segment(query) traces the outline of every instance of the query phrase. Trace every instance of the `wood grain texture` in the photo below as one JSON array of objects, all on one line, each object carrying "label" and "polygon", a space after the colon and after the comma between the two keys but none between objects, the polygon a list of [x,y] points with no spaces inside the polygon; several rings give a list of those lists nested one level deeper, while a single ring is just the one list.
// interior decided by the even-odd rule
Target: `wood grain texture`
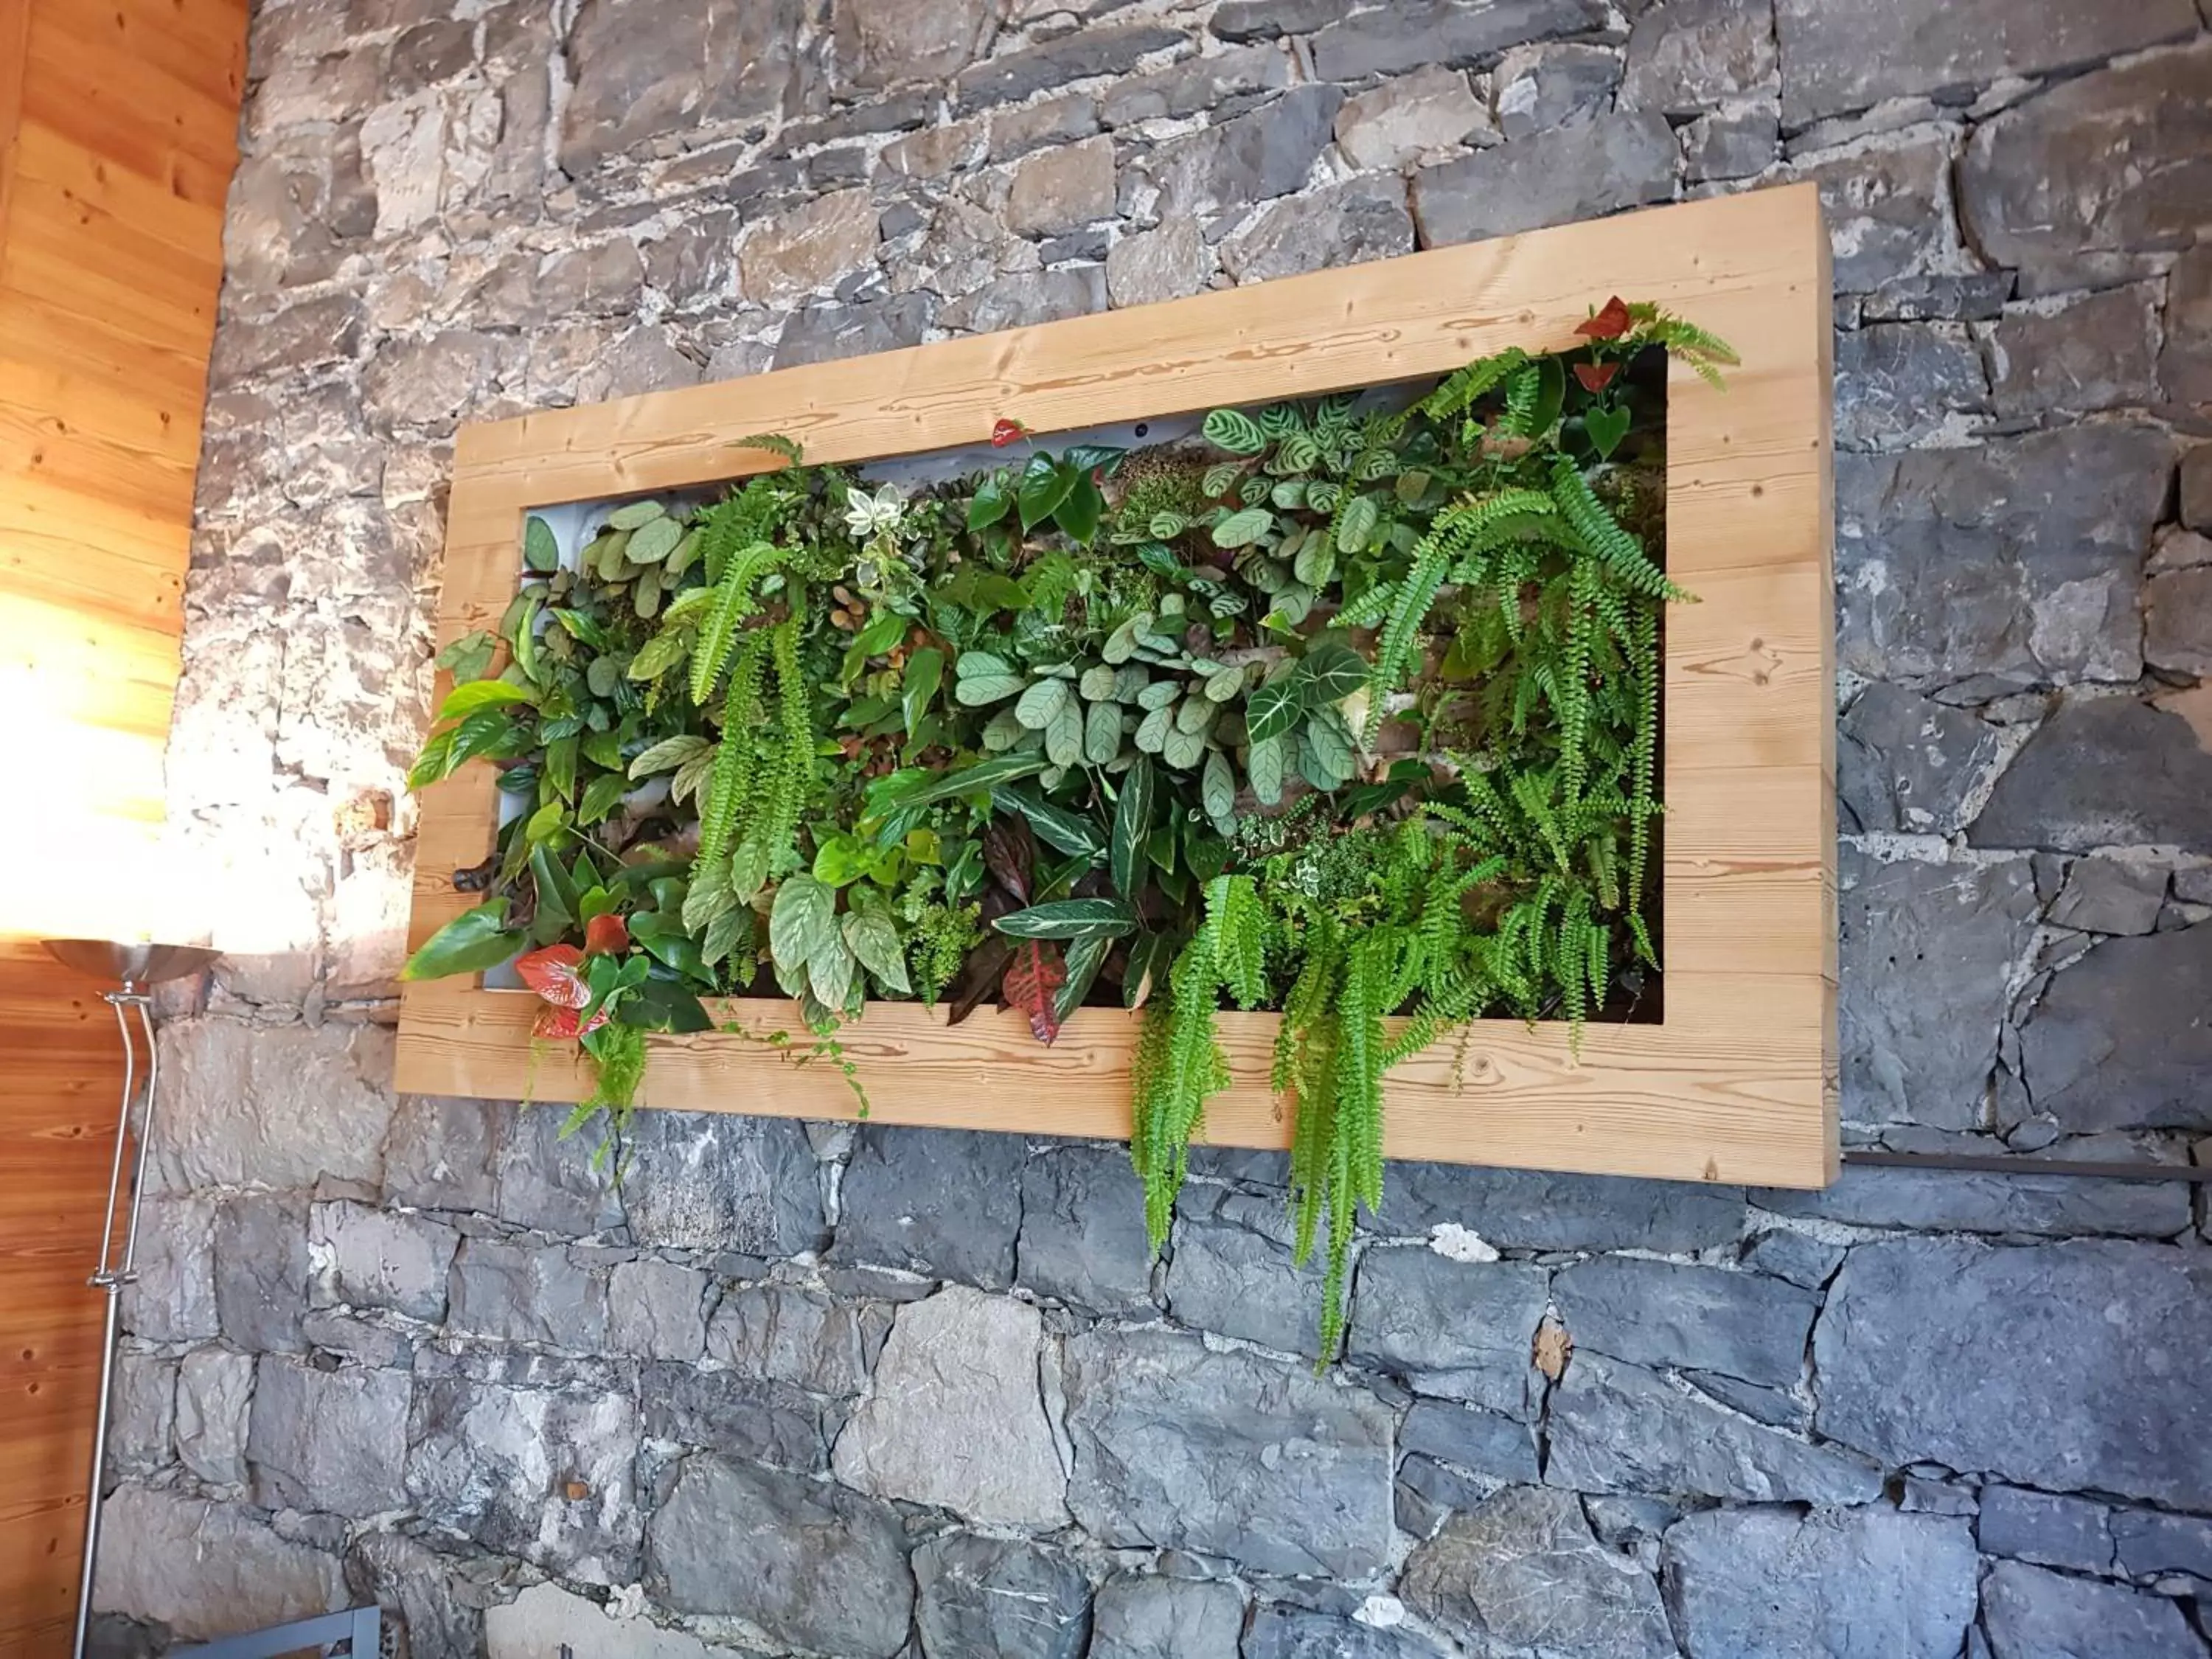
[{"label": "wood grain texture", "polygon": [[[1659,301],[1729,340],[1743,360],[1718,393],[1677,364],[1668,380],[1668,568],[1698,599],[1668,611],[1665,649],[1664,1021],[1589,1028],[1577,1053],[1564,1026],[1485,1020],[1389,1073],[1388,1148],[1392,1156],[1686,1179],[1818,1187],[1837,1174],[1829,270],[1816,192],[1797,185],[1663,209],[1068,321],[464,428],[458,438],[439,641],[492,624],[514,589],[524,513],[558,502],[718,483],[768,464],[735,441],[769,429],[802,440],[810,460],[861,460],[980,442],[1003,416],[1043,433],[1436,375],[1507,344],[1554,350],[1613,292]],[[919,1007],[879,1004],[842,1033],[880,1121],[1126,1137],[1131,1017],[1085,1009],[1049,1050],[1034,1044],[1019,1017],[987,1012],[957,1028]],[[574,1100],[589,1086],[582,1067],[529,1052],[532,998],[447,980],[405,988],[398,1082],[412,1092]],[[855,1103],[834,1067],[793,1066],[770,1046],[724,1032],[655,1040],[644,1101],[653,1107],[849,1117]],[[483,858],[494,823],[490,772],[474,767],[428,791],[423,803],[411,935],[416,943],[471,902],[451,889],[451,872]],[[1208,1107],[1207,1137],[1223,1145],[1285,1146],[1291,1126],[1265,1084],[1274,1017],[1225,1013],[1222,1023],[1237,1083]],[[728,1012],[756,1033],[800,1029],[788,1004],[739,1000]]]},{"label": "wood grain texture", "polygon": [[[10,711],[12,754],[41,777],[40,813],[0,833],[0,914],[10,926],[100,933],[131,921],[104,915],[102,864],[142,853],[163,818],[162,758],[173,702],[206,374],[222,271],[222,219],[245,67],[246,0],[0,0],[0,692]],[[84,1279],[94,1266],[122,1055],[111,1014],[93,987],[52,964],[33,945],[0,944],[0,1454],[10,1477],[0,1510],[0,1656],[64,1652],[74,1602],[102,1308]]]},{"label": "wood grain texture", "polygon": [[0,1052],[8,1054],[0,1102],[0,1455],[9,1472],[6,1500],[0,1504],[0,1655],[47,1656],[58,1651],[56,1625],[73,1609],[103,1310],[101,1297],[85,1283],[95,1263],[112,1131],[122,1078],[122,1052],[111,1013],[92,983],[63,971],[30,942],[0,939]]}]

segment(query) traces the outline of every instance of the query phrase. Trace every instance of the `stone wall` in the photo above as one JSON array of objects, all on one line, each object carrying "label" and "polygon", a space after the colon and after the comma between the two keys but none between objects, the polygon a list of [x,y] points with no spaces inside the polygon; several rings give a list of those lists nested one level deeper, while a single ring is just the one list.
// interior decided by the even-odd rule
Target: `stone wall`
[{"label": "stone wall", "polygon": [[619,1194],[536,1111],[392,1095],[389,1025],[411,856],[402,769],[422,727],[443,493],[455,422],[1116,306],[1779,179],[1821,183],[1836,251],[1845,1113],[1857,1143],[2184,1163],[2212,1116],[2212,37],[2190,0],[1431,0],[1359,9],[1302,0],[268,0],[258,8],[172,765],[173,811],[238,953],[173,1009],[147,1275],[131,1305],[105,1596],[117,1650],[376,1595],[416,1655],[781,1654],[1308,1659],[1481,1656],[2207,1656],[2197,1597],[2212,1580],[2212,1273],[2187,1186],[1862,1169],[1821,1197],[1402,1165],[1362,1243],[1346,1352],[1313,1374],[1313,1286],[1287,1265],[1278,1159],[1205,1156],[1163,1267],[1145,1259],[1136,1188],[1116,1148],[1006,1138],[648,1114]]}]

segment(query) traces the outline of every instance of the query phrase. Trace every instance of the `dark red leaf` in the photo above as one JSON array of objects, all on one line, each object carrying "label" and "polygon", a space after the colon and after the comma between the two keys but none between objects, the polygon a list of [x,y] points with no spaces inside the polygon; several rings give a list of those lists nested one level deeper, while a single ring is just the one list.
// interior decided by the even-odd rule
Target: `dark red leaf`
[{"label": "dark red leaf", "polygon": [[1005,447],[1025,435],[1025,429],[1018,421],[1002,417],[994,422],[990,441],[994,447]]},{"label": "dark red leaf", "polygon": [[1631,325],[1631,319],[1626,303],[1616,295],[1596,313],[1577,327],[1575,331],[1577,335],[1594,339],[1616,339],[1626,333]]},{"label": "dark red leaf", "polygon": [[1608,362],[1598,364],[1577,363],[1573,366],[1573,374],[1584,389],[1594,394],[1602,392],[1614,379],[1619,370],[1619,363]]},{"label": "dark red leaf", "polygon": [[969,952],[948,997],[948,1024],[957,1024],[968,1018],[998,986],[1000,977],[1012,953],[1012,943],[1000,935],[992,934]]},{"label": "dark red leaf", "polygon": [[1018,941],[1002,981],[1002,991],[1007,1005],[1027,1013],[1034,1037],[1049,1045],[1057,1036],[1060,1025],[1055,1008],[1055,994],[1066,981],[1066,970],[1057,946],[1042,940],[1028,939]]},{"label": "dark red leaf", "polygon": [[610,913],[592,918],[586,925],[586,954],[618,954],[629,949],[630,939],[626,923],[620,915]]},{"label": "dark red leaf", "polygon": [[540,1011],[532,1024],[533,1036],[542,1038],[574,1040],[608,1024],[609,1016],[604,1008],[595,1012],[588,1023],[580,1026],[580,1009],[564,1006],[548,1006]]},{"label": "dark red leaf", "polygon": [[986,828],[981,840],[987,869],[1024,907],[1029,904],[1034,860],[1034,841],[1026,820],[1017,817],[994,818]]},{"label": "dark red leaf", "polygon": [[516,969],[525,983],[552,1007],[573,1010],[581,1008],[591,1000],[591,992],[578,970],[584,954],[574,945],[563,943],[547,946],[524,955],[516,961]]}]

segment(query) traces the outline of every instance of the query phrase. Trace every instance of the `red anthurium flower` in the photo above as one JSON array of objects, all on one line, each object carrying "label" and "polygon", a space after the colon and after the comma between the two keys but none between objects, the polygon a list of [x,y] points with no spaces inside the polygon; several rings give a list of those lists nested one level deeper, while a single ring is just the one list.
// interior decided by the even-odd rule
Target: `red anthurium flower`
[{"label": "red anthurium flower", "polygon": [[1577,363],[1573,367],[1573,373],[1584,389],[1593,393],[1601,392],[1615,377],[1620,368],[1617,363],[1607,362],[1600,364]]},{"label": "red anthurium flower", "polygon": [[1626,333],[1631,325],[1631,319],[1626,303],[1616,295],[1608,301],[1605,307],[1576,329],[1577,335],[1595,339],[1616,339]]},{"label": "red anthurium flower", "polygon": [[586,923],[585,951],[586,954],[617,954],[627,950],[631,940],[625,921],[620,915],[610,913],[593,917]]},{"label": "red anthurium flower", "polygon": [[992,432],[991,441],[994,447],[1003,448],[1014,442],[1025,434],[1025,429],[1018,421],[1002,417],[995,422]]},{"label": "red anthurium flower", "polygon": [[591,999],[591,992],[578,970],[584,954],[574,945],[558,944],[526,953],[516,961],[517,970],[525,983],[552,1007],[568,1010],[581,1009]]},{"label": "red anthurium flower", "polygon": [[541,1010],[533,1023],[533,1036],[542,1038],[562,1040],[574,1040],[607,1024],[609,1017],[605,1008],[595,1012],[587,1024],[580,1024],[580,1009],[564,1006],[550,1006]]}]

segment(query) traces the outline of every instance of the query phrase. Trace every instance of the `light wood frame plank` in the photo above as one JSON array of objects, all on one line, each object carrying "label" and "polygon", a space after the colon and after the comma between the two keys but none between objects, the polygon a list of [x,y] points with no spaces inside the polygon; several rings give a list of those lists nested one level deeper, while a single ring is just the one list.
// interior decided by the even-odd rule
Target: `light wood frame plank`
[{"label": "light wood frame plank", "polygon": [[[1614,293],[1659,302],[1729,340],[1743,358],[1722,392],[1674,365],[1668,396],[1668,568],[1699,601],[1669,610],[1665,640],[1663,1022],[1588,1027],[1577,1054],[1564,1025],[1486,1019],[1389,1073],[1387,1148],[1392,1157],[1809,1188],[1837,1175],[1830,285],[1828,246],[1814,187],[1796,185],[1662,209],[1072,320],[463,428],[457,443],[439,643],[494,623],[514,589],[523,514],[537,507],[723,482],[763,465],[735,441],[763,429],[790,434],[815,461],[862,461],[982,442],[1002,416],[1042,434],[1431,376],[1507,345],[1565,349],[1577,325]],[[1050,1049],[1033,1043],[1020,1015],[986,1010],[957,1028],[920,1006],[878,1004],[841,1034],[881,1121],[1126,1139],[1133,1018],[1115,1010],[1080,1010]],[[534,998],[454,979],[404,988],[397,1067],[402,1090],[445,1095],[575,1100],[589,1087],[583,1065],[530,1049]],[[641,1103],[662,1108],[850,1118],[855,1103],[834,1068],[790,1065],[769,1046],[724,1032],[656,1039]],[[485,855],[495,817],[490,769],[471,767],[424,795],[410,939],[416,944],[470,903],[449,877]],[[1207,1141],[1282,1147],[1291,1124],[1266,1085],[1273,1015],[1223,1013],[1236,1084],[1208,1104]],[[800,1028],[789,1003],[738,999],[727,1012],[757,1034]]]}]

